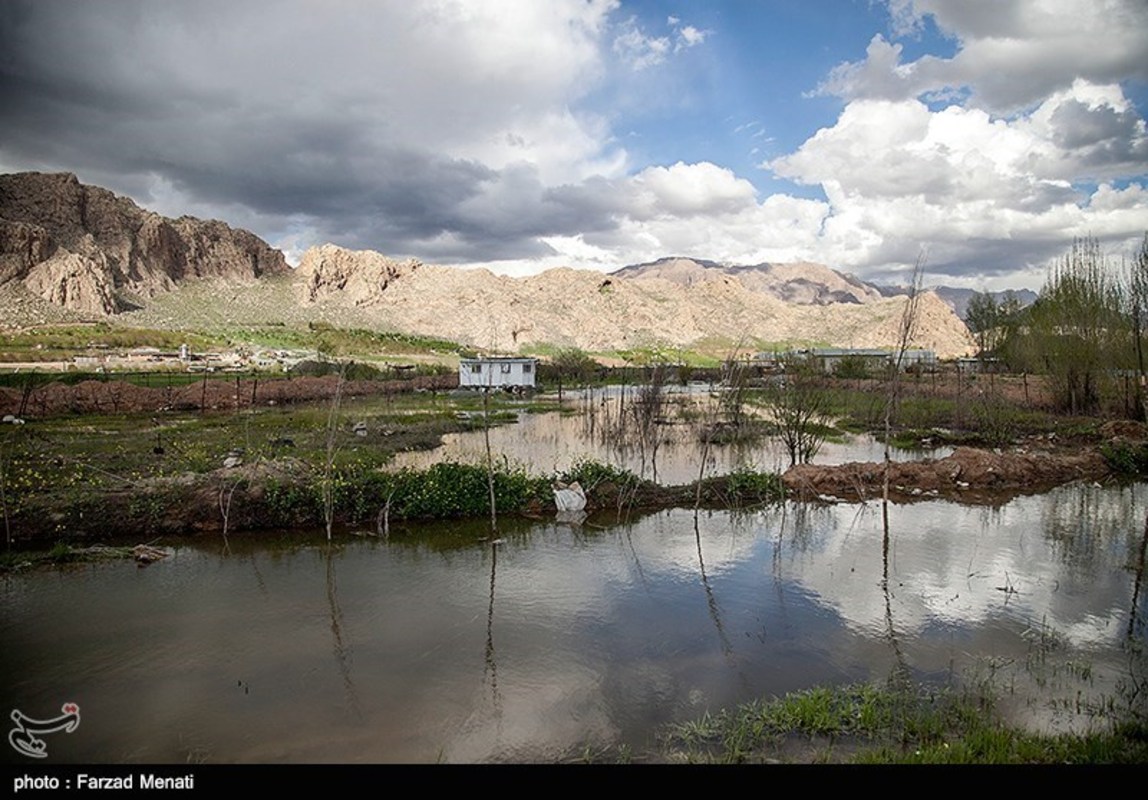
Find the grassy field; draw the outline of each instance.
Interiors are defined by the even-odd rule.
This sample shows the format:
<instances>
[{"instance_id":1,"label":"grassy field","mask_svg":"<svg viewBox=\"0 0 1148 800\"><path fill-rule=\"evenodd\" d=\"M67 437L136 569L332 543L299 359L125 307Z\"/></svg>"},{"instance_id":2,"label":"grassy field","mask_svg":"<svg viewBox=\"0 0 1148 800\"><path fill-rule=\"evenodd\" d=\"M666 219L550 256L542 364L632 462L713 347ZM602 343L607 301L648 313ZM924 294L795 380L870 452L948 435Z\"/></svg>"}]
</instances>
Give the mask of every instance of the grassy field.
<instances>
[{"instance_id":1,"label":"grassy field","mask_svg":"<svg viewBox=\"0 0 1148 800\"><path fill-rule=\"evenodd\" d=\"M1039 765L1091 764L1148 764L1148 720L1141 709L1116 703L1101 728L1083 735L1047 735L1020 730L1001 723L994 713L991 692L964 692L923 687L858 685L817 688L770 700L757 701L668 728L659 759L692 763L854 763L877 764L1016 764Z\"/></svg>"}]
</instances>

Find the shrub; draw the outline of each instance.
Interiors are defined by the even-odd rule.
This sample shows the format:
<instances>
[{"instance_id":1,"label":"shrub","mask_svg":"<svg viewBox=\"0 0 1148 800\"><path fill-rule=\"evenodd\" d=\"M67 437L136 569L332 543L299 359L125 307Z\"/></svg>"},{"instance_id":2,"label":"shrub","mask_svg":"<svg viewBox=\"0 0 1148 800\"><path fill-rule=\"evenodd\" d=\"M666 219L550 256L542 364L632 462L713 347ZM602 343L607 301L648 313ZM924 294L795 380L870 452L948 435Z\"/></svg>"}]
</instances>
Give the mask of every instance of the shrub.
<instances>
[{"instance_id":1,"label":"shrub","mask_svg":"<svg viewBox=\"0 0 1148 800\"><path fill-rule=\"evenodd\" d=\"M727 489L731 502L735 505L739 505L770 502L776 501L784 498L784 487L779 476L775 473L769 472L761 472L744 467L739 467L727 476Z\"/></svg>"},{"instance_id":2,"label":"shrub","mask_svg":"<svg viewBox=\"0 0 1148 800\"><path fill-rule=\"evenodd\" d=\"M1148 444L1125 442L1113 442L1101 445L1100 449L1101 453L1113 471L1126 475L1148 475Z\"/></svg>"}]
</instances>

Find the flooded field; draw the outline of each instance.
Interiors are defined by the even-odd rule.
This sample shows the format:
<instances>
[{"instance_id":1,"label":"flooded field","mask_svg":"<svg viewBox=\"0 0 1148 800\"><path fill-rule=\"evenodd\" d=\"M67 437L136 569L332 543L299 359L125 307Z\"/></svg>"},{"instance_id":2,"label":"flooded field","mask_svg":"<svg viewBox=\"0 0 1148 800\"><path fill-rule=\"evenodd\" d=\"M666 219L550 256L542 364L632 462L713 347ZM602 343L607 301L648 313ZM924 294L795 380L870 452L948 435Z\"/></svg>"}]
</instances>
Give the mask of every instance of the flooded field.
<instances>
[{"instance_id":1,"label":"flooded field","mask_svg":"<svg viewBox=\"0 0 1148 800\"><path fill-rule=\"evenodd\" d=\"M521 413L516 424L489 429L491 450L498 458L540 474L559 472L586 458L613 464L652 479L655 457L632 436L618 435L617 420L627 414L626 403L633 404L636 388L611 387L587 393L567 393L564 403L566 413ZM694 385L687 387L667 387L666 412L655 429L660 442L656 453L657 481L675 486L698 480L703 451L706 455L706 476L727 474L741 466L764 471L780 471L789 466L788 456L775 437L761 437L745 442L704 444L699 427L709 395L709 387ZM433 450L398 454L392 465L424 468L444 459L469 463L485 463L485 437L481 430L444 435L442 446ZM844 434L825 441L811 463L826 465L883 460L884 445L869 435ZM950 446L910 450L891 448L893 460L942 458L952 453ZM691 410L696 416L682 413Z\"/></svg>"},{"instance_id":2,"label":"flooded field","mask_svg":"<svg viewBox=\"0 0 1148 800\"><path fill-rule=\"evenodd\" d=\"M897 673L941 685L990 685L1012 721L1044 730L1082 730L1113 707L1144 702L1148 691L1143 550L1148 487L1077 484L991 508L936 501L891 507L887 549L878 505L786 505L749 513L706 513L672 510L626 521L603 515L578 528L546 521L503 521L497 545L488 541L488 523L414 525L395 530L390 541L345 537L328 550L320 532L232 540L229 554L214 537L176 544L174 556L144 569L124 561L10 575L0 580L1 703L31 716L50 717L68 700L80 705L83 723L73 732L47 735L49 762L454 762L555 760L578 754L586 747L628 746L635 755L653 747L658 726L748 700L824 684L886 680Z\"/></svg>"}]
</instances>

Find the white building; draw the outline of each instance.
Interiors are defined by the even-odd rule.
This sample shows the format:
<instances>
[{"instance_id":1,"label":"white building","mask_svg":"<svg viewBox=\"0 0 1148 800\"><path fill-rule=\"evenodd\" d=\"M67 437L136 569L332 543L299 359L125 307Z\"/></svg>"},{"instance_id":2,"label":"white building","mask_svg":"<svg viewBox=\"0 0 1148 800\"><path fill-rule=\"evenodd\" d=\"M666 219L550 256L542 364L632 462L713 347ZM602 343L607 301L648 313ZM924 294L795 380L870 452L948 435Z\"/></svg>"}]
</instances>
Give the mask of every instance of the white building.
<instances>
[{"instance_id":1,"label":"white building","mask_svg":"<svg viewBox=\"0 0 1148 800\"><path fill-rule=\"evenodd\" d=\"M519 357L487 357L489 358L460 359L459 376L459 385L463 388L534 388L537 369L537 360L533 358Z\"/></svg>"}]
</instances>

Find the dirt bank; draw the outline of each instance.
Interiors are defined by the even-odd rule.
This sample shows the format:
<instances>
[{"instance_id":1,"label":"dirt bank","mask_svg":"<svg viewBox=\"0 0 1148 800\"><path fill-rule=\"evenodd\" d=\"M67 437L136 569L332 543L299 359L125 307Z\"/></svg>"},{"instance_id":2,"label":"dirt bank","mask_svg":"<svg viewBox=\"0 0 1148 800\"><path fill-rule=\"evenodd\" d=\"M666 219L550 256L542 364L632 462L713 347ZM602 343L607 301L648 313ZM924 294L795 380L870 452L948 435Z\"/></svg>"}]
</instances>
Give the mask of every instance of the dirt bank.
<instances>
[{"instance_id":1,"label":"dirt bank","mask_svg":"<svg viewBox=\"0 0 1148 800\"><path fill-rule=\"evenodd\" d=\"M1062 444L1041 437L1007 450L958 447L953 454L943 459L892 463L889 468L890 497L899 501L928 497L942 497L969 502L977 502L1018 494L1038 493L1075 480L1100 480L1110 476L1110 467L1096 445ZM885 474L884 463L852 463L836 466L800 465L790 468L781 478L790 495L805 499L862 501L881 497Z\"/></svg>"}]
</instances>

